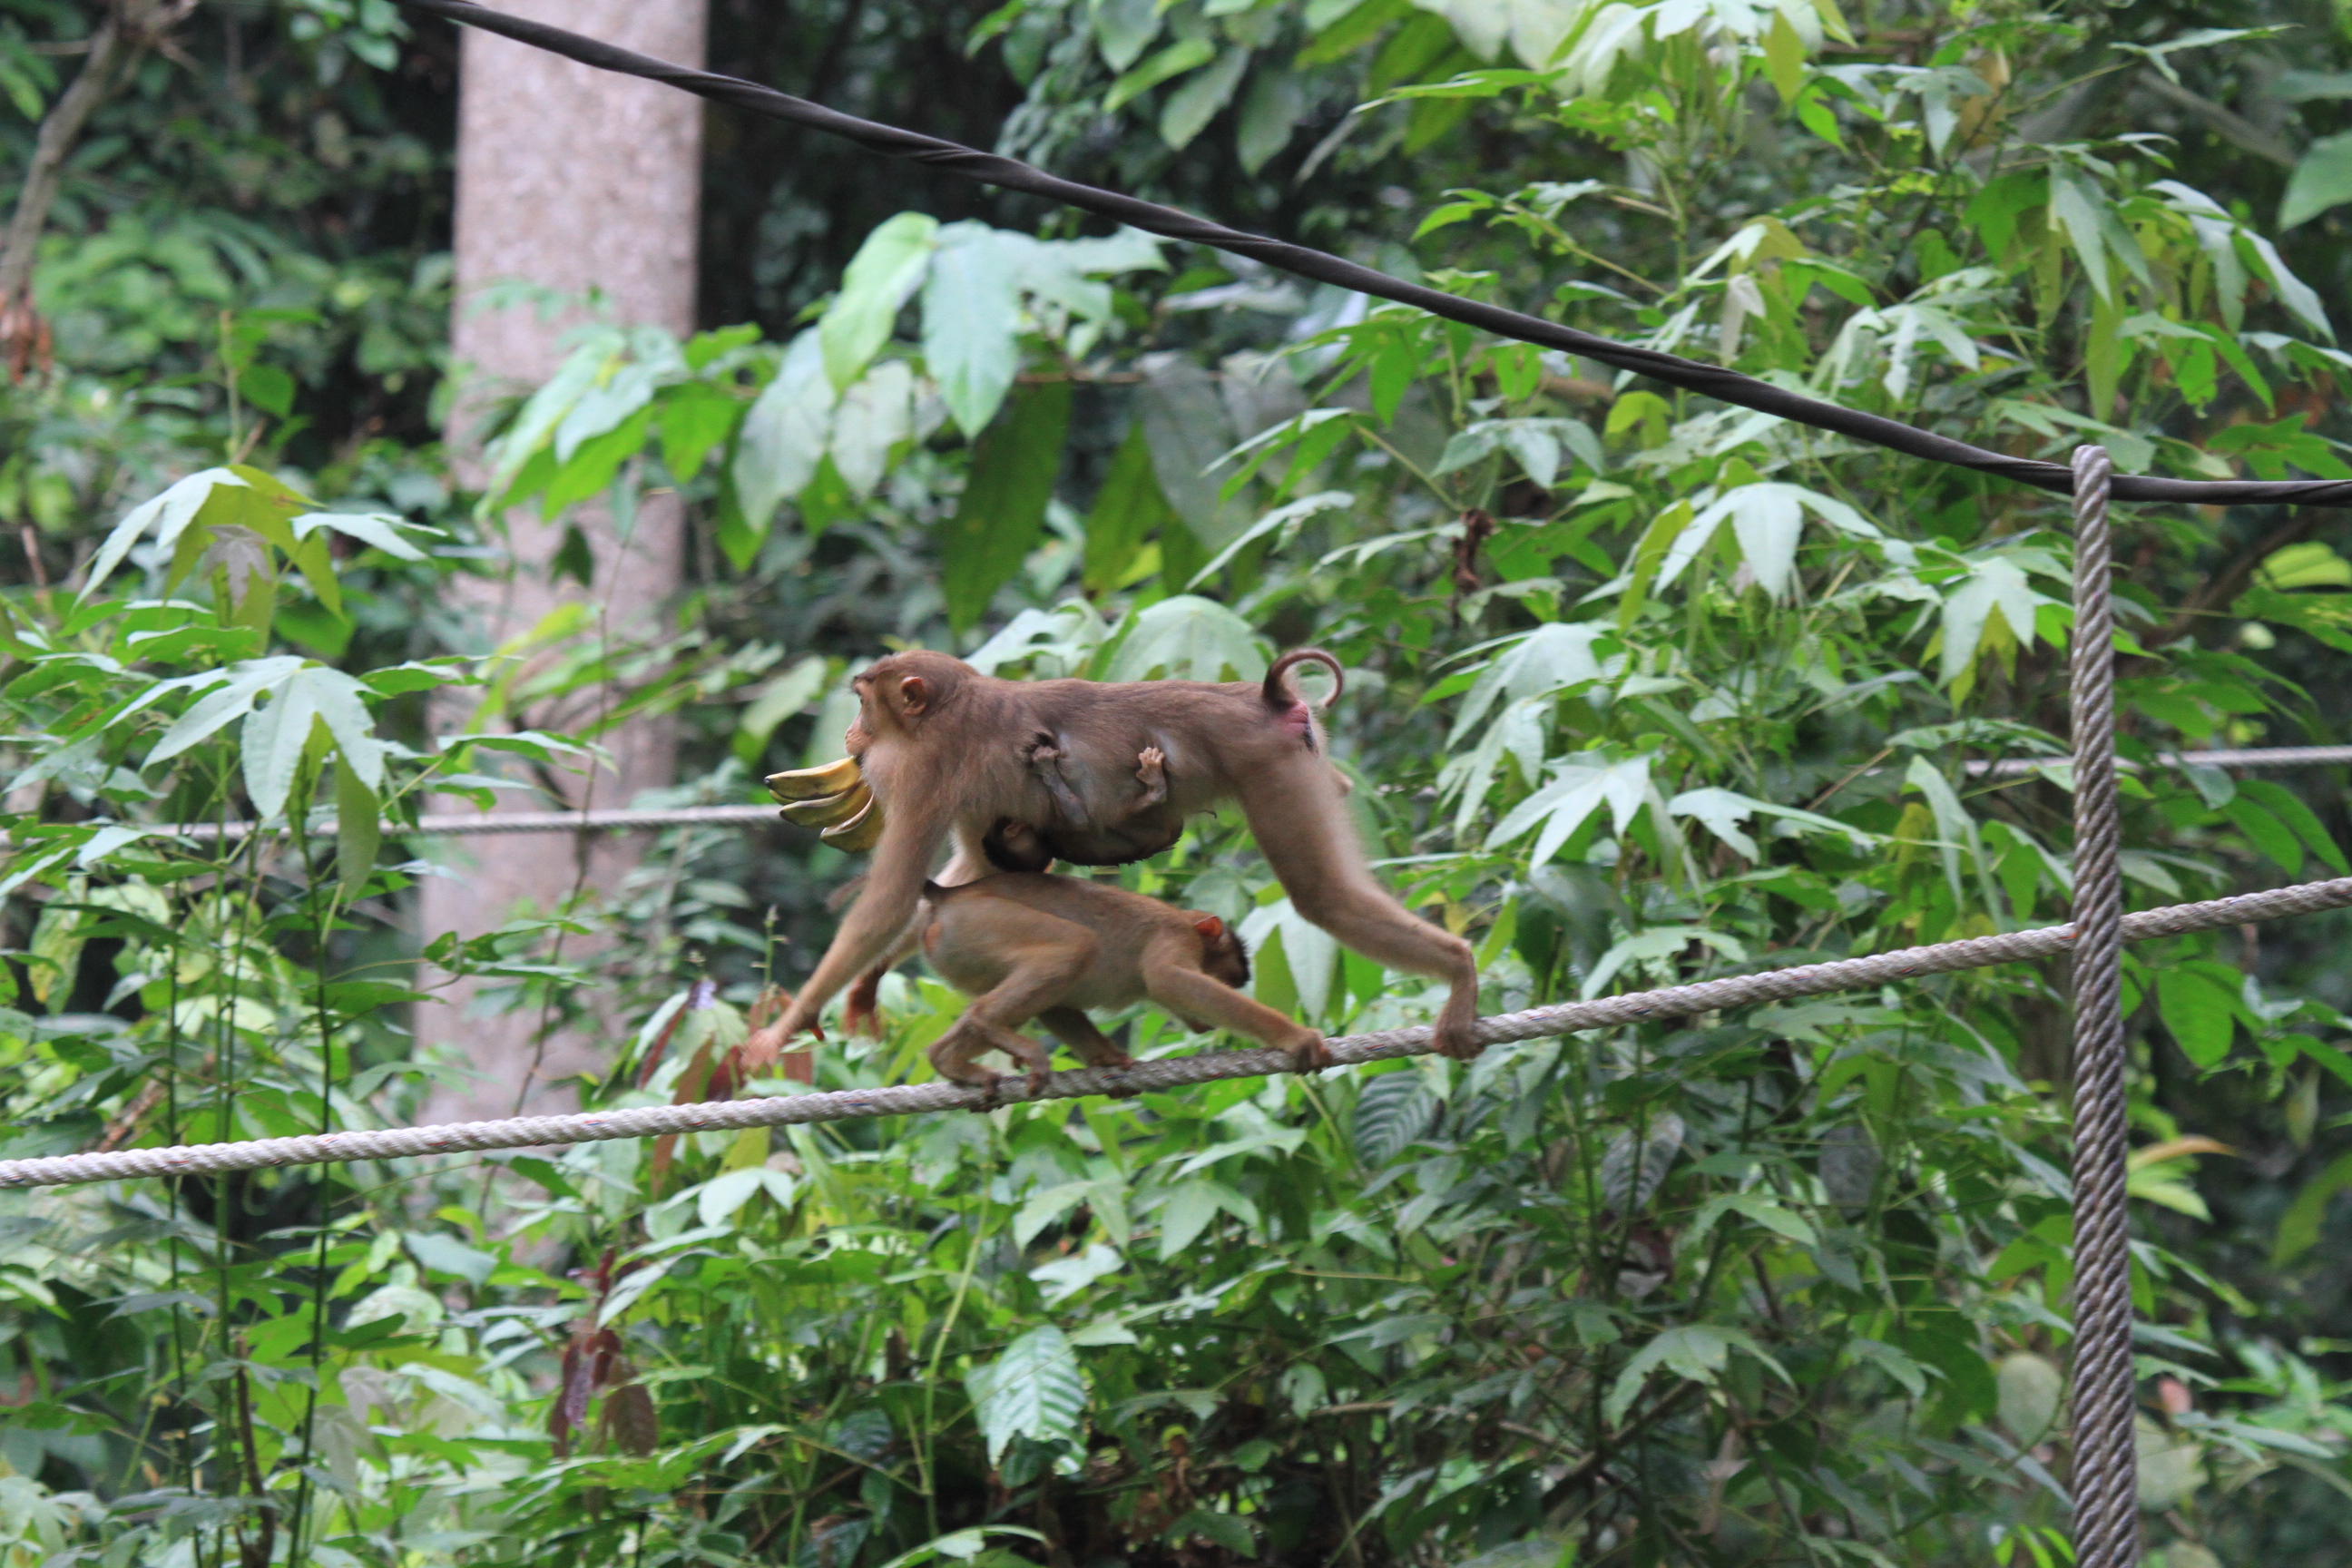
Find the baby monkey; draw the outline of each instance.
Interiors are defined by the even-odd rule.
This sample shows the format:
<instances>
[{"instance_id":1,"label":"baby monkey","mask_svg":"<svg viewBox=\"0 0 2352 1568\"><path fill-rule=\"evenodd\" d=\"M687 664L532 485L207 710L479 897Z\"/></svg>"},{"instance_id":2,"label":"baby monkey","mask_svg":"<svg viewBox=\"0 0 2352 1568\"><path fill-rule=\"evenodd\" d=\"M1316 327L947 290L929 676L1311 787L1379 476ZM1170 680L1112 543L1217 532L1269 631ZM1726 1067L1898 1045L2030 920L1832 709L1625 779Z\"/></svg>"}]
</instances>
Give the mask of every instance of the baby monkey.
<instances>
[{"instance_id":1,"label":"baby monkey","mask_svg":"<svg viewBox=\"0 0 2352 1568\"><path fill-rule=\"evenodd\" d=\"M1331 1060L1322 1035L1241 994L1249 974L1248 959L1236 936L1214 915L1181 910L1126 889L1068 877L1011 871L950 888L925 884L928 916L920 924L920 945L940 976L975 1000L927 1053L940 1077L995 1091L1000 1075L973 1063L982 1051L999 1047L1026 1067L1029 1093L1041 1091L1050 1072L1050 1049L1016 1030L1034 1018L1093 1068L1126 1068L1132 1059L1088 1020L1087 1009L1118 1009L1149 998L1195 1030L1219 1026L1287 1052L1297 1071L1317 1069Z\"/></svg>"}]
</instances>

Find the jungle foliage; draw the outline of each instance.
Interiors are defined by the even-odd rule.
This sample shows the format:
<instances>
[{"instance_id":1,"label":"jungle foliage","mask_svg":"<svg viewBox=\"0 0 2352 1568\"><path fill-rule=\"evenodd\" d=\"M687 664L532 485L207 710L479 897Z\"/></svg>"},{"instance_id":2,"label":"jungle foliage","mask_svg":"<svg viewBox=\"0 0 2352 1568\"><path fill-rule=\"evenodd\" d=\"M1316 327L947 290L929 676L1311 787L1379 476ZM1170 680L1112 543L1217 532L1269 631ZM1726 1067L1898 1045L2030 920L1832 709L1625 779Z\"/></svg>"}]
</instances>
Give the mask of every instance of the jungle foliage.
<instances>
[{"instance_id":1,"label":"jungle foliage","mask_svg":"<svg viewBox=\"0 0 2352 1568\"><path fill-rule=\"evenodd\" d=\"M533 725L562 698L678 714L702 772L667 799L747 799L764 770L835 754L848 669L891 642L946 647L1003 675L1253 679L1275 648L1315 642L1349 668L1333 732L1384 877L1480 948L1488 1011L2056 921L2068 889L2064 503L1685 398L1439 321L1004 203L871 205L896 170L863 180L852 247L719 157L712 224L761 237L730 314L690 339L591 321L556 376L502 412L482 494L452 495L425 427L437 379L448 37L320 0L199 39L191 78L246 117L203 119L159 54L101 118L37 279L58 362L0 393L0 499L26 551L5 596L8 954L16 1005L0 1016L8 1155L400 1123L458 1062L412 1050L407 1021L448 974L617 1039L595 1106L800 1089L737 1052L768 993L806 971L852 863L790 830L669 832L628 880L473 942L405 931L404 895L451 852L403 833L427 793L527 789L534 770L594 766L597 731ZM2063 974L2021 965L1732 1015L1328 1075L929 1120L0 1195L0 1561L172 1563L1348 1564L2063 1562L2068 1249ZM2329 14L1563 0L1018 0L971 16L953 112L1003 101L1007 149L1569 321L2036 456L2100 440L2130 472L2347 477L2341 109L2347 34ZM2128 959L2144 1518L2163 1563L2352 1562L2352 1324L2342 1303L2352 997L2339 919L2144 943ZM2142 904L2347 872L2334 776L2158 766L2168 749L2343 739L2352 546L2328 515L2137 508L2117 519L2128 877ZM635 502L672 487L691 503L695 581L659 639L604 642L584 535L556 557L579 602L495 659L459 658L435 640L439 584L497 565L500 515ZM1226 818L1122 879L1238 923L1257 954L1257 994L1335 1033L1425 1020L1436 999L1300 921ZM819 1048L821 1087L908 1079L960 1002L913 972L885 988L886 1037ZM60 82L73 7L0 0L8 155ZM938 13L845 7L828 79L877 93L875 60L936 55ZM1148 1009L1126 1021L1139 1055L1212 1047ZM466 734L424 734L422 692L478 692ZM2053 758L2021 778L1969 772L1992 756Z\"/></svg>"}]
</instances>

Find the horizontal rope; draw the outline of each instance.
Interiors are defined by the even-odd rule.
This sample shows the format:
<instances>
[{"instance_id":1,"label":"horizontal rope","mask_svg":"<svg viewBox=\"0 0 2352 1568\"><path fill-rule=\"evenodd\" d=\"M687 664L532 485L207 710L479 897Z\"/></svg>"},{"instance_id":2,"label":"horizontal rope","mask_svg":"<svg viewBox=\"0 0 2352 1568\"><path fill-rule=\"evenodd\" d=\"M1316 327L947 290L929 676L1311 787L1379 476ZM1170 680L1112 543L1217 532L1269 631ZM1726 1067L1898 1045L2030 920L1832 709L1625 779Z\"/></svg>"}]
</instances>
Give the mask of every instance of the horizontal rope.
<instances>
[{"instance_id":1,"label":"horizontal rope","mask_svg":"<svg viewBox=\"0 0 2352 1568\"><path fill-rule=\"evenodd\" d=\"M777 806L772 804L649 809L619 808L566 812L526 812L426 815L412 825L389 820L379 825L383 835L404 837L452 837L647 829L675 826L772 823L780 820ZM194 824L159 827L158 831L199 841L247 837L258 826L246 820L215 824ZM312 831L322 836L336 832L332 819L319 824Z\"/></svg>"},{"instance_id":2,"label":"horizontal rope","mask_svg":"<svg viewBox=\"0 0 2352 1568\"><path fill-rule=\"evenodd\" d=\"M203 1175L257 1169L844 1121L990 1107L982 1090L945 1081L918 1085L439 1125L0 1161L0 1189L152 1176ZM2070 950L2074 927L2064 924L1533 1009L1481 1020L1475 1030L1482 1044L1497 1044L1682 1016L2051 955ZM1247 1048L1164 1058L1121 1068L1086 1068L1055 1073L1034 1098L1018 1077L1002 1083L999 1103L1154 1090L1292 1071L1286 1052ZM2123 919L2125 939L2139 940L2352 907L2352 877L2145 911ZM1333 1038L1328 1045L1336 1066L1431 1052L1427 1026Z\"/></svg>"},{"instance_id":3,"label":"horizontal rope","mask_svg":"<svg viewBox=\"0 0 2352 1568\"><path fill-rule=\"evenodd\" d=\"M972 181L1039 196L1170 238L1241 255L1303 278L1405 304L1506 337L1570 353L1708 396L1916 457L2007 479L2061 495L2074 492L2070 467L1993 451L1883 416L1845 408L1721 367L1623 343L1521 312L1409 283L1325 252L1229 227L1171 207L1055 176L1018 161L851 115L754 83L669 62L462 0L395 0L395 4L493 32L595 68L661 82L709 100L839 136L882 155L911 161ZM2352 481L2186 480L2117 475L2111 488L2116 500L2352 505Z\"/></svg>"},{"instance_id":4,"label":"horizontal rope","mask_svg":"<svg viewBox=\"0 0 2352 1568\"><path fill-rule=\"evenodd\" d=\"M2246 749L2217 749L2193 752L2157 753L2153 761L2162 766L2208 766L2257 770L2282 769L2307 766L2352 764L2352 746L2333 745ZM2011 758L1969 761L1962 765L1968 773L1978 776L2014 776L2027 774L2052 764L2065 765L2069 760L2064 754L2040 758ZM2126 759L2116 765L2127 770L2136 765Z\"/></svg>"}]
</instances>

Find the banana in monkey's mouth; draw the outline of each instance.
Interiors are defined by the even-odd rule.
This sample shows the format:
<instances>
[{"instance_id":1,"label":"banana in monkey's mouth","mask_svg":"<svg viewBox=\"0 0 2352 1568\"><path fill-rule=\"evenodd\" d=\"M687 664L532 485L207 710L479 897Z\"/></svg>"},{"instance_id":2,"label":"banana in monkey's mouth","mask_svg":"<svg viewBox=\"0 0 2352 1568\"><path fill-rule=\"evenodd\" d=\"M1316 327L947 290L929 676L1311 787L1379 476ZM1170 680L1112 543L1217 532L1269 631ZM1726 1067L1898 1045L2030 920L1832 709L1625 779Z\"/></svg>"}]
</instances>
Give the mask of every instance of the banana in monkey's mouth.
<instances>
[{"instance_id":1,"label":"banana in monkey's mouth","mask_svg":"<svg viewBox=\"0 0 2352 1568\"><path fill-rule=\"evenodd\" d=\"M870 850L880 836L884 818L877 801L860 773L854 759L845 758L822 767L790 771L770 775L765 782L772 794L785 804L779 815L797 826L822 828L822 840L847 852Z\"/></svg>"},{"instance_id":2,"label":"banana in monkey's mouth","mask_svg":"<svg viewBox=\"0 0 2352 1568\"><path fill-rule=\"evenodd\" d=\"M781 801L796 802L842 795L864 784L862 773L855 758L845 757L822 766L781 772L767 776L764 782L773 795Z\"/></svg>"}]
</instances>

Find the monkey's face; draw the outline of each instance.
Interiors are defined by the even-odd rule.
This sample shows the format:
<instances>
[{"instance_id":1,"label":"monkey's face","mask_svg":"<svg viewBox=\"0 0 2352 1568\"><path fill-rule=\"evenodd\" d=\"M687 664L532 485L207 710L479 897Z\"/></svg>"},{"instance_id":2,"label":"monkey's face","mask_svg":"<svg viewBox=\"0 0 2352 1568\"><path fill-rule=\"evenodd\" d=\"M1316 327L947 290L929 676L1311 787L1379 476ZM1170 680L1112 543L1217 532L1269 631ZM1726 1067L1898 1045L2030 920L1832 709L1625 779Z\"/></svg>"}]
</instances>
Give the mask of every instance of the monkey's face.
<instances>
[{"instance_id":1,"label":"monkey's face","mask_svg":"<svg viewBox=\"0 0 2352 1568\"><path fill-rule=\"evenodd\" d=\"M1191 911L1193 924L1202 941L1202 972L1238 991L1247 985L1251 972L1247 954L1237 935L1217 916Z\"/></svg>"}]
</instances>

